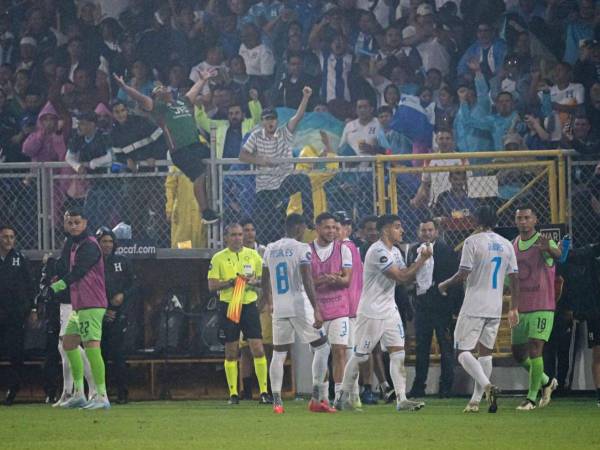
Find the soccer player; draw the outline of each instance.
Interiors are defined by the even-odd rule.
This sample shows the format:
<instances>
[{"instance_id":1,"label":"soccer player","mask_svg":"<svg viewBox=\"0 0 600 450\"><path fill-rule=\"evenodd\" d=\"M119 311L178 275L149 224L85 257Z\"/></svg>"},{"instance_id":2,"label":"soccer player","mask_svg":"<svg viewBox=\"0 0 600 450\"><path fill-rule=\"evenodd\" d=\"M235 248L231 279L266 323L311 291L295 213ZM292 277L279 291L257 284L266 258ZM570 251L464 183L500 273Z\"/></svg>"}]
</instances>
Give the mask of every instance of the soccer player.
<instances>
[{"instance_id":1,"label":"soccer player","mask_svg":"<svg viewBox=\"0 0 600 450\"><path fill-rule=\"evenodd\" d=\"M464 243L458 271L451 277L438 285L439 292L446 296L449 287L462 283L466 280L466 290L463 304L460 311L454 334L455 346L458 351L458 360L465 370L475 381L474 394L463 412L478 412L480 401L484 391L489 404L488 412L493 413L497 412L497 387L491 384L489 378L492 371L492 354L501 318L504 280L507 273L509 278L511 294L511 307L508 314L509 323L512 328L518 324L519 284L517 261L513 246L509 241L492 231L497 222L496 212L488 206L483 206L476 209L475 218L478 226L475 234L467 238ZM478 345L479 350L479 359L474 358L473 352Z\"/></svg>"},{"instance_id":2,"label":"soccer player","mask_svg":"<svg viewBox=\"0 0 600 450\"><path fill-rule=\"evenodd\" d=\"M317 303L319 310L324 321L323 326L331 347L332 359L332 370L336 397L341 387L343 373L346 362L346 348L348 344L349 328L348 316L349 312L348 288L352 277L352 254L349 248L336 239L338 230L338 223L335 216L326 211L315 218L317 237L310 245L313 255L311 263Z\"/></svg>"},{"instance_id":3,"label":"soccer player","mask_svg":"<svg viewBox=\"0 0 600 450\"><path fill-rule=\"evenodd\" d=\"M56 294L68 289L73 310L67 323L63 340L63 347L68 359L74 382L74 391L70 399L60 405L65 408L110 409L105 382L105 366L101 351L102 325L108 304L105 287L104 263L100 247L96 239L87 232L87 219L82 211L71 208L65 223L69 238L65 243L65 250L69 250L68 272L49 287ZM82 342L91 368L97 394L86 401L83 388L83 362L79 347Z\"/></svg>"},{"instance_id":4,"label":"soccer player","mask_svg":"<svg viewBox=\"0 0 600 450\"><path fill-rule=\"evenodd\" d=\"M256 303L258 297L257 288L261 285L262 267L262 259L256 250L244 247L243 242L243 229L239 223L234 223L227 226L225 235L227 247L217 253L212 257L208 274L208 287L211 292L219 291L221 324L225 334L225 357L224 366L230 395L229 404L239 404L238 385L238 360L240 331L244 334L254 358L254 366L261 394L259 404L271 404L267 389L267 363L262 342L261 326L258 309ZM234 287L239 276L245 278L246 284L243 292L241 313L238 321L228 316L228 308L234 296Z\"/></svg>"},{"instance_id":5,"label":"soccer player","mask_svg":"<svg viewBox=\"0 0 600 450\"><path fill-rule=\"evenodd\" d=\"M370 353L380 340L390 354L390 373L397 399L396 410L420 410L425 403L411 401L406 398L406 370L404 366L405 354L404 345L405 341L403 325L395 302L394 291L397 283L407 283L414 280L416 273L431 255L431 251L426 248L411 267L407 268L401 253L395 245L402 241L403 231L400 219L397 215L381 215L377 221L377 229L381 238L368 249L365 259L363 273L363 287L358 309L356 327L354 332L355 340L354 353L346 365L344 373L342 390L335 403L336 409L353 408L348 398L359 372L359 364L367 361Z\"/></svg>"},{"instance_id":6,"label":"soccer player","mask_svg":"<svg viewBox=\"0 0 600 450\"><path fill-rule=\"evenodd\" d=\"M330 346L322 326L323 320L316 302L316 297L311 270L312 251L310 245L300 242L306 229L305 217L298 214L291 214L285 220L286 237L268 245L265 253L262 283L264 297L273 313L273 339L274 349L270 369L271 386L273 395L273 411L278 415L284 413L281 394L285 360L296 333L304 343L310 343L313 354L312 371L313 393L308 407L311 412L336 412L329 405L327 393L323 391L323 385L327 371Z\"/></svg>"},{"instance_id":7,"label":"soccer player","mask_svg":"<svg viewBox=\"0 0 600 450\"><path fill-rule=\"evenodd\" d=\"M220 219L216 212L209 208L209 203L206 191L206 167L202 159L210 157L210 149L205 145L201 144L198 138L198 132L194 117L193 106L208 79L216 75L216 70L206 70L198 73L198 79L185 95L176 99L166 86L159 85L153 89L152 98L141 93L134 88L126 84L122 77L115 74L114 77L120 87L128 95L139 103L143 109L154 114L158 122L163 129L169 148L169 152L174 165L184 173L194 184L194 193L202 214L202 223L211 224L216 222Z\"/></svg>"},{"instance_id":8,"label":"soccer player","mask_svg":"<svg viewBox=\"0 0 600 450\"><path fill-rule=\"evenodd\" d=\"M531 206L523 206L516 210L515 222L520 235L513 242L519 268L519 283L520 287L519 300L519 323L512 331L512 357L529 372L529 387L527 398L516 409L526 411L535 409L538 392L542 388L542 396L538 404L539 407L546 407L550 401L552 393L559 385L556 379L550 379L544 372L543 351L544 343L549 340L553 325L555 305L555 261L561 257L561 251L556 243L536 232L537 216Z\"/></svg>"}]
</instances>

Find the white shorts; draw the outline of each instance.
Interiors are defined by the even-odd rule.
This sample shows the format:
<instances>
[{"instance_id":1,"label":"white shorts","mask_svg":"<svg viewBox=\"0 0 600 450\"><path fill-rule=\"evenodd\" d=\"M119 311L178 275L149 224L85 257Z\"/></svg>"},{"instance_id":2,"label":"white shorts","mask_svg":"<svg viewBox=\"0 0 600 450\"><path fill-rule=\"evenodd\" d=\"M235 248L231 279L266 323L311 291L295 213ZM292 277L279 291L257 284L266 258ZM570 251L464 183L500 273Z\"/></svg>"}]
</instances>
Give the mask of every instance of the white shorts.
<instances>
[{"instance_id":1,"label":"white shorts","mask_svg":"<svg viewBox=\"0 0 600 450\"><path fill-rule=\"evenodd\" d=\"M59 335L60 337L64 336L69 318L72 312L72 305L70 304L65 304L61 303L60 306L60 328Z\"/></svg>"},{"instance_id":2,"label":"white shorts","mask_svg":"<svg viewBox=\"0 0 600 450\"><path fill-rule=\"evenodd\" d=\"M394 347L404 347L405 343L405 335L401 319L397 310L393 315L384 319L373 319L360 314L358 315L354 332L354 352L361 354L369 354L378 342L387 348Z\"/></svg>"},{"instance_id":3,"label":"white shorts","mask_svg":"<svg viewBox=\"0 0 600 450\"><path fill-rule=\"evenodd\" d=\"M474 350L479 342L488 349L493 349L494 347L500 323L500 318L492 318L478 317L466 315L459 315L456 325L454 335L455 347L457 350L468 351Z\"/></svg>"},{"instance_id":4,"label":"white shorts","mask_svg":"<svg viewBox=\"0 0 600 450\"><path fill-rule=\"evenodd\" d=\"M349 320L349 324L348 341L347 347L351 349L354 347L355 343L355 333L357 318L353 317L348 319Z\"/></svg>"},{"instance_id":5,"label":"white shorts","mask_svg":"<svg viewBox=\"0 0 600 450\"><path fill-rule=\"evenodd\" d=\"M349 321L348 317L341 317L328 321L324 321L323 328L328 338L329 343L335 345L339 345L348 346L349 332Z\"/></svg>"},{"instance_id":6,"label":"white shorts","mask_svg":"<svg viewBox=\"0 0 600 450\"><path fill-rule=\"evenodd\" d=\"M325 336L326 336L324 329L315 329L313 326L313 320L306 317L298 316L299 317L281 318L273 318L273 345L285 345L294 343L295 339L294 332L296 332L303 343L310 343L318 340Z\"/></svg>"}]
</instances>

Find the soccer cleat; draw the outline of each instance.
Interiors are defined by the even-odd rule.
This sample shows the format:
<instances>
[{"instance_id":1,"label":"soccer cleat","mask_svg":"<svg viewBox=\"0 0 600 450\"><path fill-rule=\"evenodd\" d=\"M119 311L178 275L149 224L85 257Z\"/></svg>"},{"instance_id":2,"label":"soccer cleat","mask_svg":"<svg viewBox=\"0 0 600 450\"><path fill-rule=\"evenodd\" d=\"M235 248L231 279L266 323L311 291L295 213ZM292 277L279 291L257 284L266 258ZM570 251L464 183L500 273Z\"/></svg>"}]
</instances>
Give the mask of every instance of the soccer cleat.
<instances>
[{"instance_id":1,"label":"soccer cleat","mask_svg":"<svg viewBox=\"0 0 600 450\"><path fill-rule=\"evenodd\" d=\"M8 406L12 406L16 397L17 393L17 389L12 388L7 391L5 400L4 401L4 405Z\"/></svg>"},{"instance_id":2,"label":"soccer cleat","mask_svg":"<svg viewBox=\"0 0 600 450\"><path fill-rule=\"evenodd\" d=\"M361 402L366 405L375 405L378 403L376 395L373 393L371 389L364 389L362 393L360 395Z\"/></svg>"},{"instance_id":3,"label":"soccer cleat","mask_svg":"<svg viewBox=\"0 0 600 450\"><path fill-rule=\"evenodd\" d=\"M362 411L362 403L359 396L358 395L349 400L351 405L352 409Z\"/></svg>"},{"instance_id":4,"label":"soccer cleat","mask_svg":"<svg viewBox=\"0 0 600 450\"><path fill-rule=\"evenodd\" d=\"M541 408L546 407L550 403L553 392L557 389L558 385L558 381L553 377L546 386L542 387L542 396L539 401L538 406Z\"/></svg>"},{"instance_id":5,"label":"soccer cleat","mask_svg":"<svg viewBox=\"0 0 600 450\"><path fill-rule=\"evenodd\" d=\"M231 405L238 405L239 403L239 399L238 395L231 395L228 401L228 404Z\"/></svg>"},{"instance_id":6,"label":"soccer cleat","mask_svg":"<svg viewBox=\"0 0 600 450\"><path fill-rule=\"evenodd\" d=\"M72 395L68 400L60 404L59 406L63 408L73 409L74 408L82 408L87 405L86 396L82 393L79 393Z\"/></svg>"},{"instance_id":7,"label":"soccer cleat","mask_svg":"<svg viewBox=\"0 0 600 450\"><path fill-rule=\"evenodd\" d=\"M201 220L203 224L212 224L217 223L220 219L219 215L213 210L208 208L202 211L202 218Z\"/></svg>"},{"instance_id":8,"label":"soccer cleat","mask_svg":"<svg viewBox=\"0 0 600 450\"><path fill-rule=\"evenodd\" d=\"M273 401L269 395L269 394L265 392L266 393L261 393L260 396L258 403L264 405L273 403Z\"/></svg>"},{"instance_id":9,"label":"soccer cleat","mask_svg":"<svg viewBox=\"0 0 600 450\"><path fill-rule=\"evenodd\" d=\"M284 414L284 409L283 405L279 404L274 404L273 407L273 412L276 414Z\"/></svg>"},{"instance_id":10,"label":"soccer cleat","mask_svg":"<svg viewBox=\"0 0 600 450\"><path fill-rule=\"evenodd\" d=\"M496 413L497 411L497 396L499 392L499 389L495 386L491 384L487 386L486 385L485 392L486 398L488 402L489 406L488 409L488 413Z\"/></svg>"},{"instance_id":11,"label":"soccer cleat","mask_svg":"<svg viewBox=\"0 0 600 450\"><path fill-rule=\"evenodd\" d=\"M530 411L536 409L536 406L534 402L529 399L525 399L516 409L520 411Z\"/></svg>"},{"instance_id":12,"label":"soccer cleat","mask_svg":"<svg viewBox=\"0 0 600 450\"><path fill-rule=\"evenodd\" d=\"M392 403L395 399L396 401L396 396L395 391L393 387L389 386L386 390L382 392L382 398L385 402L387 404Z\"/></svg>"},{"instance_id":13,"label":"soccer cleat","mask_svg":"<svg viewBox=\"0 0 600 450\"><path fill-rule=\"evenodd\" d=\"M60 395L62 396L54 403L52 405L53 408L58 407L60 406L71 398L71 394L66 392L64 392Z\"/></svg>"},{"instance_id":14,"label":"soccer cleat","mask_svg":"<svg viewBox=\"0 0 600 450\"><path fill-rule=\"evenodd\" d=\"M479 404L477 403L468 403L464 409L463 408L463 413L478 413L479 411Z\"/></svg>"},{"instance_id":15,"label":"soccer cleat","mask_svg":"<svg viewBox=\"0 0 600 450\"><path fill-rule=\"evenodd\" d=\"M110 403L107 396L102 396L96 395L81 409L88 410L110 409L111 407Z\"/></svg>"},{"instance_id":16,"label":"soccer cleat","mask_svg":"<svg viewBox=\"0 0 600 450\"><path fill-rule=\"evenodd\" d=\"M329 413L336 413L337 411L335 407L335 406L330 405L329 401L327 400L323 400L319 403L321 404L322 412Z\"/></svg>"},{"instance_id":17,"label":"soccer cleat","mask_svg":"<svg viewBox=\"0 0 600 450\"><path fill-rule=\"evenodd\" d=\"M398 411L417 411L421 409L425 406L425 403L423 402L409 400L407 399L408 400L404 400L397 402L396 409Z\"/></svg>"}]
</instances>

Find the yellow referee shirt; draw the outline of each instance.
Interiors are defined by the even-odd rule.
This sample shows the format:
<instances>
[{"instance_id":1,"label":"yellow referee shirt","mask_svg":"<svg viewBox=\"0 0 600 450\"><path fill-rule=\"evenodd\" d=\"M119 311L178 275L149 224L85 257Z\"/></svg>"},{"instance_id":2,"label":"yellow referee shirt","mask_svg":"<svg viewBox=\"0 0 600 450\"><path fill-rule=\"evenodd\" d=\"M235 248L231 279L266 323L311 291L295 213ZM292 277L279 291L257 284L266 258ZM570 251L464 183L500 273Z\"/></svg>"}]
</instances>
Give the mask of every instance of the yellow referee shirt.
<instances>
[{"instance_id":1,"label":"yellow referee shirt","mask_svg":"<svg viewBox=\"0 0 600 450\"><path fill-rule=\"evenodd\" d=\"M236 253L226 248L213 255L210 265L208 275L208 279L214 279L220 281L226 281L236 278L237 274L241 274L246 276L259 278L262 274L262 259L256 250L244 247L240 251ZM246 287L242 303L247 304L251 303L257 300L257 291ZM220 300L226 302L230 302L234 288L228 288L220 291Z\"/></svg>"}]
</instances>

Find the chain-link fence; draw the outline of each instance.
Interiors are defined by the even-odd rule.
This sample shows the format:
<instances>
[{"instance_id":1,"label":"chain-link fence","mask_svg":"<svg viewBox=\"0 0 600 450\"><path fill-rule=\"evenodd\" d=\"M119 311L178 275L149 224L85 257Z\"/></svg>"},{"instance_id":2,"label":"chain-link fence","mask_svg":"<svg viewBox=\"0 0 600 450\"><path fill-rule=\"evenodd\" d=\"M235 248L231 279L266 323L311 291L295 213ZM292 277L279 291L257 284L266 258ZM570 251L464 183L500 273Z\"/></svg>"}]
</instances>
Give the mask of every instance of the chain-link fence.
<instances>
[{"instance_id":1,"label":"chain-link fence","mask_svg":"<svg viewBox=\"0 0 600 450\"><path fill-rule=\"evenodd\" d=\"M252 170L249 166L237 164L219 164L219 196L224 225L247 218L253 219L257 228L259 242L264 243L275 241L284 235L284 222L286 215L293 213L303 214L310 224L321 213L327 211L343 211L355 219L375 213L376 197L375 159L361 158L303 158L292 160L279 160L277 165L268 169Z\"/></svg>"},{"instance_id":2,"label":"chain-link fence","mask_svg":"<svg viewBox=\"0 0 600 450\"><path fill-rule=\"evenodd\" d=\"M66 208L78 206L87 213L92 232L102 225L113 227L120 225L121 232L135 241L162 248L222 248L223 226L247 217L255 220L260 242L267 243L282 237L284 217L291 212L303 213L311 223L320 212L344 211L356 221L367 215L392 211L402 217L406 240L415 240L419 220L424 217L439 217L445 239L456 246L474 229L472 214L480 204L491 204L499 211L500 226L513 226L514 208L526 202L536 210L541 223L565 223L568 218L576 238L583 243L596 239L600 200L600 177L593 176L596 162L572 162L568 171L565 167L566 154L559 151L541 152L505 152L462 154L441 154L371 157L298 158L277 161L267 169L242 165L236 160L211 160L209 192L214 205L224 216L219 226L203 226L192 183L166 161L157 163L155 167L143 167L136 173L106 173L94 175L78 175L63 163L0 165L0 192L1 220L16 225L21 248L47 250L60 249L64 238L63 215ZM567 214L567 180L572 213Z\"/></svg>"},{"instance_id":3,"label":"chain-link fence","mask_svg":"<svg viewBox=\"0 0 600 450\"><path fill-rule=\"evenodd\" d=\"M569 189L568 207L569 205L568 216L569 228L572 234L573 245L578 246L582 246L588 243L598 242L600 235L600 171L596 168L600 166L600 161L582 161L570 160L568 173L569 177L568 183Z\"/></svg>"},{"instance_id":4,"label":"chain-link fence","mask_svg":"<svg viewBox=\"0 0 600 450\"><path fill-rule=\"evenodd\" d=\"M387 158L389 166L387 184L387 193L391 211L401 216L404 226L406 240L415 241L419 220L432 217L438 219L444 239L452 245L457 246L475 229L473 214L478 206L485 204L493 206L499 213L499 227L514 227L514 211L520 205L527 204L535 210L541 223L561 223L561 206L565 200L560 201L559 186L557 158L547 158L553 153L536 158L529 152L498 152L490 155L486 153L466 154L437 154L423 155L420 160L412 161L407 159Z\"/></svg>"},{"instance_id":5,"label":"chain-link fence","mask_svg":"<svg viewBox=\"0 0 600 450\"><path fill-rule=\"evenodd\" d=\"M20 248L33 249L42 249L43 243L42 232L43 228L42 195L42 170L39 165L16 164L10 165L0 164L0 223L12 225L15 229Z\"/></svg>"}]
</instances>

